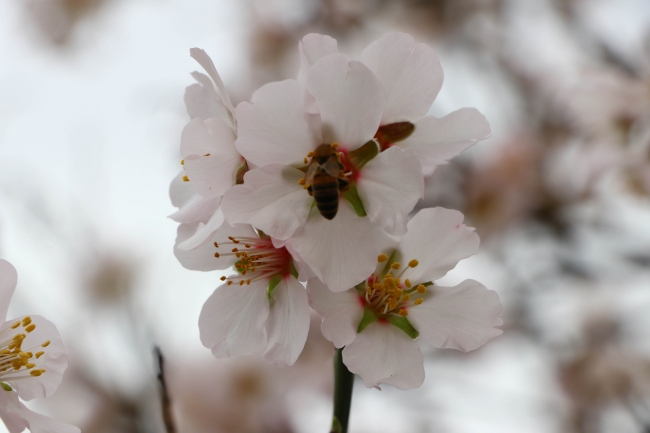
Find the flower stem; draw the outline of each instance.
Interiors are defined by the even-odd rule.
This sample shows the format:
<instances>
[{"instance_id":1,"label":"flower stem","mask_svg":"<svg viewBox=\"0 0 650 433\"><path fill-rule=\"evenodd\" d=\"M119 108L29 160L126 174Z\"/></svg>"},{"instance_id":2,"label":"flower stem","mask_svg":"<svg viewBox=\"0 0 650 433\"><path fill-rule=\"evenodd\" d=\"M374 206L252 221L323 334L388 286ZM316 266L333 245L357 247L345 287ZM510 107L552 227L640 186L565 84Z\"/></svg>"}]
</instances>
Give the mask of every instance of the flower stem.
<instances>
[{"instance_id":1,"label":"flower stem","mask_svg":"<svg viewBox=\"0 0 650 433\"><path fill-rule=\"evenodd\" d=\"M342 349L338 349L336 353L334 364L335 379L334 394L334 409L331 432L329 433L347 433L350 410L354 380L354 374L350 372L343 362L342 357Z\"/></svg>"}]
</instances>

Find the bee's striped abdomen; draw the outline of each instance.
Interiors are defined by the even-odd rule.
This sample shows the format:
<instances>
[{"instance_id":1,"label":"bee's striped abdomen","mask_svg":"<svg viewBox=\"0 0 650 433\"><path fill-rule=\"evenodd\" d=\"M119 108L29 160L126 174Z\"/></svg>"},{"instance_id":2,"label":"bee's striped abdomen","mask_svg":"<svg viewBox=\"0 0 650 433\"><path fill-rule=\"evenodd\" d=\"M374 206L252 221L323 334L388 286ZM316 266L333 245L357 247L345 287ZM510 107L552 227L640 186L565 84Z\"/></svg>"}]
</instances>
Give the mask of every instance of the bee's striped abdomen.
<instances>
[{"instance_id":1,"label":"bee's striped abdomen","mask_svg":"<svg viewBox=\"0 0 650 433\"><path fill-rule=\"evenodd\" d=\"M329 220L333 219L338 211L339 197L338 178L324 174L318 173L314 177L311 187L316 205L319 211L323 217Z\"/></svg>"}]
</instances>

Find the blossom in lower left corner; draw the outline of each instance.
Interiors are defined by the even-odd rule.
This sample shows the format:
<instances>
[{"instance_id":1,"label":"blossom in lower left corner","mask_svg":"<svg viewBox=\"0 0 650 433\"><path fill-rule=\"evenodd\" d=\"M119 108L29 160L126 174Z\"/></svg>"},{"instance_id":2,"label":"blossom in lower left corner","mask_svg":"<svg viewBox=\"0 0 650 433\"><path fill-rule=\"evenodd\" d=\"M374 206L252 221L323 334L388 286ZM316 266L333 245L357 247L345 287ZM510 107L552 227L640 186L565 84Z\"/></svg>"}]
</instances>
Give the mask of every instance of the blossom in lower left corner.
<instances>
[{"instance_id":1,"label":"blossom in lower left corner","mask_svg":"<svg viewBox=\"0 0 650 433\"><path fill-rule=\"evenodd\" d=\"M31 411L19 399L29 400L41 397L48 397L59 387L68 362L60 336L54 324L40 316L24 316L11 320L6 320L0 327L0 388L0 417L10 433L18 433L27 428L33 433L80 433L79 428ZM17 283L17 272L9 262L0 259L0 316L5 317Z\"/></svg>"}]
</instances>

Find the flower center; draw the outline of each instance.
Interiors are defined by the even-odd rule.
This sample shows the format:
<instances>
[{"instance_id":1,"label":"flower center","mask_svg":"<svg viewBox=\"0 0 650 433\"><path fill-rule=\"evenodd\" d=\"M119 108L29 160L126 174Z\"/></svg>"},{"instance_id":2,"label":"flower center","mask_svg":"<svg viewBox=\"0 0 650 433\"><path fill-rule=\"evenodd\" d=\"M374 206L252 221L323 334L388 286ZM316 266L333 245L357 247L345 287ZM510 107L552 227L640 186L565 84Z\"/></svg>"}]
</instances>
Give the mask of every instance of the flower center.
<instances>
[{"instance_id":1,"label":"flower center","mask_svg":"<svg viewBox=\"0 0 650 433\"><path fill-rule=\"evenodd\" d=\"M290 270L291 257L285 247L279 248L274 247L270 238L243 237L234 237L228 236L229 242L224 242L220 243L214 242L214 246L218 249L231 249L227 252L216 252L214 255L216 258L234 256L239 259L234 266L239 275L232 277L221 276L221 281L227 281L228 285L236 284L243 285L265 278L269 278L278 274L287 274Z\"/></svg>"},{"instance_id":2,"label":"flower center","mask_svg":"<svg viewBox=\"0 0 650 433\"><path fill-rule=\"evenodd\" d=\"M366 281L365 293L364 298L366 307L370 308L377 314L381 316L391 315L404 317L408 316L408 309L415 305L420 305L424 300L424 296L427 287L423 284L412 284L408 278L401 280L409 268L415 268L418 264L417 260L411 260L406 267L402 269L401 263L397 262L392 263L385 274L382 277L380 270L384 267L383 263L387 262L388 258L385 254L378 255L378 262L377 269Z\"/></svg>"},{"instance_id":3,"label":"flower center","mask_svg":"<svg viewBox=\"0 0 650 433\"><path fill-rule=\"evenodd\" d=\"M47 371L41 368L35 368L39 363L39 359L46 352L40 349L49 347L50 341L46 341L29 348L22 349L23 343L29 333L31 333L36 327L28 315L20 321L16 321L13 325L0 333L0 381L21 379L22 378L38 377ZM8 385L4 384L2 388L7 389ZM6 335L14 333L13 336Z\"/></svg>"}]
</instances>

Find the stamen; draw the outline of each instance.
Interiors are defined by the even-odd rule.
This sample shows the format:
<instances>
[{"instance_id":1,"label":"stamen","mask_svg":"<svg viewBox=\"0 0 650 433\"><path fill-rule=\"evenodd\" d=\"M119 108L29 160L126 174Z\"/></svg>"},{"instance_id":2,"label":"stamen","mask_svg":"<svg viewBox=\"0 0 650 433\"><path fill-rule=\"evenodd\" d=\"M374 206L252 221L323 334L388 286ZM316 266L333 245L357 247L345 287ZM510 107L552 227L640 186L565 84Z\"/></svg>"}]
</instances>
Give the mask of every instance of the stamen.
<instances>
[{"instance_id":1,"label":"stamen","mask_svg":"<svg viewBox=\"0 0 650 433\"><path fill-rule=\"evenodd\" d=\"M305 178L301 178L298 182L299 185L305 185L306 181L306 179Z\"/></svg>"},{"instance_id":2,"label":"stamen","mask_svg":"<svg viewBox=\"0 0 650 433\"><path fill-rule=\"evenodd\" d=\"M397 270L401 268L401 264L398 262L394 262L391 266L392 269Z\"/></svg>"},{"instance_id":3,"label":"stamen","mask_svg":"<svg viewBox=\"0 0 650 433\"><path fill-rule=\"evenodd\" d=\"M11 327L13 329L15 329L20 326L20 321L18 321L14 323Z\"/></svg>"},{"instance_id":4,"label":"stamen","mask_svg":"<svg viewBox=\"0 0 650 433\"><path fill-rule=\"evenodd\" d=\"M50 345L50 341L49 340L45 342L41 345L41 346L45 348L46 347Z\"/></svg>"},{"instance_id":5,"label":"stamen","mask_svg":"<svg viewBox=\"0 0 650 433\"><path fill-rule=\"evenodd\" d=\"M423 294L426 292L426 287L423 285L421 284L417 286L417 289L418 293Z\"/></svg>"},{"instance_id":6,"label":"stamen","mask_svg":"<svg viewBox=\"0 0 650 433\"><path fill-rule=\"evenodd\" d=\"M182 165L184 165L185 160L183 158L180 163Z\"/></svg>"},{"instance_id":7,"label":"stamen","mask_svg":"<svg viewBox=\"0 0 650 433\"><path fill-rule=\"evenodd\" d=\"M408 263L409 267L413 268L417 267L419 263L418 260L412 259L414 260L412 260Z\"/></svg>"},{"instance_id":8,"label":"stamen","mask_svg":"<svg viewBox=\"0 0 650 433\"><path fill-rule=\"evenodd\" d=\"M185 182L189 182L189 179L187 175L184 175L182 178L183 181Z\"/></svg>"},{"instance_id":9,"label":"stamen","mask_svg":"<svg viewBox=\"0 0 650 433\"><path fill-rule=\"evenodd\" d=\"M25 328L25 330L26 332L31 333L36 327L35 323L30 325Z\"/></svg>"},{"instance_id":10,"label":"stamen","mask_svg":"<svg viewBox=\"0 0 650 433\"><path fill-rule=\"evenodd\" d=\"M405 279L404 284L405 282L406 287L410 289L412 287L411 283L409 279Z\"/></svg>"},{"instance_id":11,"label":"stamen","mask_svg":"<svg viewBox=\"0 0 650 433\"><path fill-rule=\"evenodd\" d=\"M380 254L378 257L377 261L380 263L382 263L388 260L388 256L385 254Z\"/></svg>"},{"instance_id":12,"label":"stamen","mask_svg":"<svg viewBox=\"0 0 650 433\"><path fill-rule=\"evenodd\" d=\"M403 317L409 316L408 315L408 311L405 309L400 309L399 311L399 315Z\"/></svg>"},{"instance_id":13,"label":"stamen","mask_svg":"<svg viewBox=\"0 0 650 433\"><path fill-rule=\"evenodd\" d=\"M418 298L420 299L415 300L414 304L417 305L418 305L422 304L424 300L423 298Z\"/></svg>"}]
</instances>

